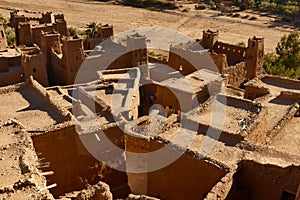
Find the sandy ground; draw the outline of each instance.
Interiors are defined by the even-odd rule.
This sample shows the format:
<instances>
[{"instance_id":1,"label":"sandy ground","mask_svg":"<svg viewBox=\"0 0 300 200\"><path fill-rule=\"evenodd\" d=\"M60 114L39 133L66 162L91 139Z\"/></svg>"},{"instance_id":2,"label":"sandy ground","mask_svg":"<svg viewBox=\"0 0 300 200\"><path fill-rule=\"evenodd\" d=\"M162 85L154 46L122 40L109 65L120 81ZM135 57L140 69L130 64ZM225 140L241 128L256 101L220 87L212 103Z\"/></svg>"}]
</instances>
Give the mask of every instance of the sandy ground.
<instances>
[{"instance_id":1,"label":"sandy ground","mask_svg":"<svg viewBox=\"0 0 300 200\"><path fill-rule=\"evenodd\" d=\"M282 35L292 30L289 26L276 23L276 17L260 15L249 12L241 12L241 17L235 18L222 15L220 11L204 10L194 10L194 4L183 4L183 7L178 10L155 11L147 9L129 7L129 6L114 5L111 3L104 3L95 1L81 0L34 0L0 0L0 13L6 17L9 17L10 9L15 9L38 12L52 11L56 13L64 13L69 26L83 27L88 23L94 21L104 24L108 23L113 25L115 29L115 34L123 31L142 27L157 26L178 30L184 34L194 38L201 38L203 29L215 29L220 31L220 40L235 44L242 41L246 43L249 37L257 36L265 38L265 49L267 52L274 51L277 43ZM242 19L244 15L257 16L257 20ZM182 12L183 9L188 9L188 12Z\"/></svg>"}]
</instances>

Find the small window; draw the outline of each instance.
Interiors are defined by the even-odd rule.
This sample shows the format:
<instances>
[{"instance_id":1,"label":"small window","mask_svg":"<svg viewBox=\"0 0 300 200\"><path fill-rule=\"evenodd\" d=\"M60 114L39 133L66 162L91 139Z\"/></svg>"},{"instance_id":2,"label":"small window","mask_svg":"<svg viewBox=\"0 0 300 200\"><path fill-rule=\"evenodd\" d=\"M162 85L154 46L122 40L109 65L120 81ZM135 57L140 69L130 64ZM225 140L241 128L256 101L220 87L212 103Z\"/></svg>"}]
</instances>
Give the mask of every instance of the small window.
<instances>
[{"instance_id":1,"label":"small window","mask_svg":"<svg viewBox=\"0 0 300 200\"><path fill-rule=\"evenodd\" d=\"M245 57L246 56L246 52L244 51L243 50L243 55L241 56Z\"/></svg>"},{"instance_id":2,"label":"small window","mask_svg":"<svg viewBox=\"0 0 300 200\"><path fill-rule=\"evenodd\" d=\"M36 73L36 68L33 68L33 73Z\"/></svg>"},{"instance_id":3,"label":"small window","mask_svg":"<svg viewBox=\"0 0 300 200\"><path fill-rule=\"evenodd\" d=\"M2 38L4 38L4 34L3 30L1 30L1 34Z\"/></svg>"}]
</instances>

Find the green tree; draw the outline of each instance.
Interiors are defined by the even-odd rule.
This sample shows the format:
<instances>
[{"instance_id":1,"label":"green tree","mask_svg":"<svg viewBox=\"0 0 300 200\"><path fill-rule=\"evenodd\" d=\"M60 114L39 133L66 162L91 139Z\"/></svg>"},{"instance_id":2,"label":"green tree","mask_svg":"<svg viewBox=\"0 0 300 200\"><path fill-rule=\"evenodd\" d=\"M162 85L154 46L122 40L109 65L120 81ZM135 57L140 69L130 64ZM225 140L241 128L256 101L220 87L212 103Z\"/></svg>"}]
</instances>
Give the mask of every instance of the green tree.
<instances>
[{"instance_id":1,"label":"green tree","mask_svg":"<svg viewBox=\"0 0 300 200\"><path fill-rule=\"evenodd\" d=\"M300 75L300 34L298 31L294 31L288 35L284 35L281 39L277 45L276 50L276 54L266 54L264 57L264 64L263 66L266 73L293 78L298 78Z\"/></svg>"},{"instance_id":2,"label":"green tree","mask_svg":"<svg viewBox=\"0 0 300 200\"><path fill-rule=\"evenodd\" d=\"M100 26L102 25L95 22L92 22L86 25L86 30L84 32L86 36L87 34L87 37L96 37L97 35L99 25Z\"/></svg>"},{"instance_id":3,"label":"green tree","mask_svg":"<svg viewBox=\"0 0 300 200\"><path fill-rule=\"evenodd\" d=\"M85 33L81 33L83 32L78 29L74 27L69 27L68 29L69 35L73 37L82 35Z\"/></svg>"},{"instance_id":4,"label":"green tree","mask_svg":"<svg viewBox=\"0 0 300 200\"><path fill-rule=\"evenodd\" d=\"M8 26L8 20L2 16L0 14L0 23L2 23L5 31L6 39L7 37L7 42L8 46L14 46L16 43L16 38L14 28Z\"/></svg>"},{"instance_id":5,"label":"green tree","mask_svg":"<svg viewBox=\"0 0 300 200\"><path fill-rule=\"evenodd\" d=\"M15 32L14 28L10 27L7 27L5 30L5 32L7 40L8 46L14 46L16 43L16 39Z\"/></svg>"},{"instance_id":6,"label":"green tree","mask_svg":"<svg viewBox=\"0 0 300 200\"><path fill-rule=\"evenodd\" d=\"M243 42L239 42L235 45L242 47L246 47L246 43L242 41Z\"/></svg>"},{"instance_id":7,"label":"green tree","mask_svg":"<svg viewBox=\"0 0 300 200\"><path fill-rule=\"evenodd\" d=\"M287 68L291 69L295 69L299 68L300 64L300 35L298 31L294 31L288 35L284 35L281 39L276 48L276 53L279 57L280 64L284 65Z\"/></svg>"}]
</instances>

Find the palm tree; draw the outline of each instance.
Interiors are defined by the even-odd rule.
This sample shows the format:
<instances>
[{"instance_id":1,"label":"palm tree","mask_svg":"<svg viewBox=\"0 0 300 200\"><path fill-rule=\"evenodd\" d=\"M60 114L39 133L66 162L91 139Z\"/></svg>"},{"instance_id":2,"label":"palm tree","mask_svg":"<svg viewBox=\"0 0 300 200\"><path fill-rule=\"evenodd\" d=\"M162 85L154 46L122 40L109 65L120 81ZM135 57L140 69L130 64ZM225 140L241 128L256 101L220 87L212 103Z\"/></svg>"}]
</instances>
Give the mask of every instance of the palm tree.
<instances>
[{"instance_id":1,"label":"palm tree","mask_svg":"<svg viewBox=\"0 0 300 200\"><path fill-rule=\"evenodd\" d=\"M85 35L87 35L87 37L96 37L98 33L98 27L102 25L99 23L99 24L95 22L91 22L91 23L86 25Z\"/></svg>"}]
</instances>

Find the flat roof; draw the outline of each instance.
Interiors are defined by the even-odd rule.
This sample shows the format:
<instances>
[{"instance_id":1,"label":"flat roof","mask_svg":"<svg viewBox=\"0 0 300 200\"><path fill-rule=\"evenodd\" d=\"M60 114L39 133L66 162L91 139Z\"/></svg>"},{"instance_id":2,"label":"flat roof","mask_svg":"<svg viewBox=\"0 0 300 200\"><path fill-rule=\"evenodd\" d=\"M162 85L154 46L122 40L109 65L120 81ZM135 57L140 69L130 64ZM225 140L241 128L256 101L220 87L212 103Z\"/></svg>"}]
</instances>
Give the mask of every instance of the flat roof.
<instances>
[{"instance_id":1,"label":"flat roof","mask_svg":"<svg viewBox=\"0 0 300 200\"><path fill-rule=\"evenodd\" d=\"M43 130L43 128L60 123L63 119L55 109L51 105L47 103L38 96L31 87L23 85L18 89L14 91L8 93L4 93L0 95L0 121L4 122L10 119L15 119L23 124L27 130Z\"/></svg>"}]
</instances>

